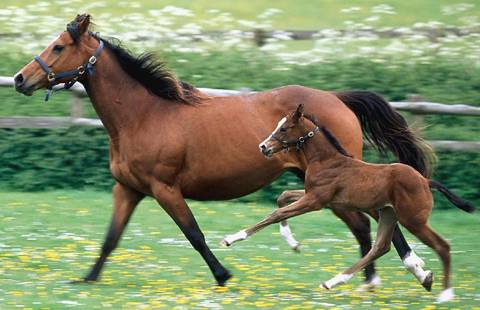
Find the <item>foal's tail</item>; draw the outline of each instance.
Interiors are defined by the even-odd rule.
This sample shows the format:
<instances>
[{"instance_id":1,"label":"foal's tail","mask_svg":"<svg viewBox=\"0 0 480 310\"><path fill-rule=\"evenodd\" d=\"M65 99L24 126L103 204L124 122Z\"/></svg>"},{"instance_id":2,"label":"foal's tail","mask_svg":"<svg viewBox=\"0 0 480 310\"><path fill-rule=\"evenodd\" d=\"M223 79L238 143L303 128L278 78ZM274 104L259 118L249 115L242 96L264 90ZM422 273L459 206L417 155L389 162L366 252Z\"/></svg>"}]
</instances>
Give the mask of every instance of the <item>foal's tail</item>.
<instances>
[{"instance_id":1,"label":"foal's tail","mask_svg":"<svg viewBox=\"0 0 480 310\"><path fill-rule=\"evenodd\" d=\"M387 155L390 150L395 156L399 162L409 165L418 171L425 177L429 178L432 174L433 170L432 165L436 158L435 153L431 147L424 142L421 138L411 131L403 117L384 99L376 93L369 91L347 91L334 94L351 110L355 113L360 122L364 134L367 140L376 148L379 153Z\"/></svg>"},{"instance_id":2,"label":"foal's tail","mask_svg":"<svg viewBox=\"0 0 480 310\"><path fill-rule=\"evenodd\" d=\"M466 212L470 213L474 213L475 209L475 207L471 202L461 198L452 193L447 187L436 181L432 179L428 180L430 187L435 189L441 193L453 204L460 209Z\"/></svg>"}]
</instances>

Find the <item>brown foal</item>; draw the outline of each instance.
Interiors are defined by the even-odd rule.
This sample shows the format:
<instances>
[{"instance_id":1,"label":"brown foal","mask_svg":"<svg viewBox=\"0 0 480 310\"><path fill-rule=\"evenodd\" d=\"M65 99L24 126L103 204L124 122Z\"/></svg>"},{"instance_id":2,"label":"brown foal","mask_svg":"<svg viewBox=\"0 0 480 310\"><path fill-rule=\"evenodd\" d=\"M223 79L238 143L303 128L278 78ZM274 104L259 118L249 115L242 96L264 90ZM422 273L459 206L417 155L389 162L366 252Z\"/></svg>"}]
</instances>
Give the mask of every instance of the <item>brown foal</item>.
<instances>
[{"instance_id":1,"label":"brown foal","mask_svg":"<svg viewBox=\"0 0 480 310\"><path fill-rule=\"evenodd\" d=\"M454 297L450 274L450 247L447 241L430 228L428 221L433 206L433 199L430 188L434 188L443 194L457 207L467 212L474 212L474 206L469 202L453 194L444 186L434 180L425 178L412 167L402 164L369 164L353 158L347 154L338 141L324 126L318 127L314 119L304 114L304 105L300 104L298 108L280 121L272 135L259 145L262 153L269 158L275 153L287 149L294 143L305 152L307 163L305 186L305 195L292 204L276 210L259 223L224 239L221 244L228 245L236 241L243 240L269 225L301 214L326 208L339 212L348 211L363 211L381 209L377 230L377 236L374 245L367 255L351 267L328 281L324 282L321 286L327 289L346 282L357 272L390 250L393 232L397 221L438 254L442 262L444 271L444 289L439 298L439 302L449 301ZM433 274L428 271L424 275L423 284L429 291L433 280ZM294 137L301 138L288 141Z\"/></svg>"}]
</instances>

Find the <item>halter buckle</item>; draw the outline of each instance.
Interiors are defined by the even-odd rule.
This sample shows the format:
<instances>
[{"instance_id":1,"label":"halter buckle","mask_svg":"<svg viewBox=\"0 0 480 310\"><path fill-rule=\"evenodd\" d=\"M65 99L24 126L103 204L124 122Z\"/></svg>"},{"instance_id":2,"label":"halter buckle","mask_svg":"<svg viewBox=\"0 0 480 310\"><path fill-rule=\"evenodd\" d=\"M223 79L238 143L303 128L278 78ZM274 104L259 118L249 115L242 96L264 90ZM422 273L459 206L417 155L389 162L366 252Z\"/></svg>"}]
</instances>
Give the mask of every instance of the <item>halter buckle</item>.
<instances>
[{"instance_id":1,"label":"halter buckle","mask_svg":"<svg viewBox=\"0 0 480 310\"><path fill-rule=\"evenodd\" d=\"M55 80L55 75L52 71L51 73L47 74L47 79L50 83L51 82Z\"/></svg>"},{"instance_id":2,"label":"halter buckle","mask_svg":"<svg viewBox=\"0 0 480 310\"><path fill-rule=\"evenodd\" d=\"M308 137L310 138L314 136L314 132L312 131L308 133Z\"/></svg>"},{"instance_id":3,"label":"halter buckle","mask_svg":"<svg viewBox=\"0 0 480 310\"><path fill-rule=\"evenodd\" d=\"M78 74L82 75L83 74L85 73L86 69L82 66L81 66L77 68L78 72Z\"/></svg>"},{"instance_id":4,"label":"halter buckle","mask_svg":"<svg viewBox=\"0 0 480 310\"><path fill-rule=\"evenodd\" d=\"M89 62L92 66L93 65L96 63L97 59L97 57L95 56L91 56L89 60Z\"/></svg>"}]
</instances>

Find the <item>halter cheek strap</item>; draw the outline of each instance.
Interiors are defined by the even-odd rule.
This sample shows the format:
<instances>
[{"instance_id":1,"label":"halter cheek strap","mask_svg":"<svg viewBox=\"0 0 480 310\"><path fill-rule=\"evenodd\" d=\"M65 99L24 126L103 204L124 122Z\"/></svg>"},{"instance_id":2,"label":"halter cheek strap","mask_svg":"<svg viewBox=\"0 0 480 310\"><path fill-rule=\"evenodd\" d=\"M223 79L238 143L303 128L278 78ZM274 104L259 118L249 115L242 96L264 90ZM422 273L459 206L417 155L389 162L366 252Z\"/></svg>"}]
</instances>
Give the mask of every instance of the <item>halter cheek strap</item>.
<instances>
[{"instance_id":1,"label":"halter cheek strap","mask_svg":"<svg viewBox=\"0 0 480 310\"><path fill-rule=\"evenodd\" d=\"M304 142L308 139L312 137L318 130L319 132L319 127L317 126L314 130L310 132L306 135L297 139L288 141L285 141L281 139L272 133L272 137L280 143L281 143L284 148L284 153L291 152L299 152L303 146ZM289 146L296 144L296 149L290 149Z\"/></svg>"},{"instance_id":2,"label":"halter cheek strap","mask_svg":"<svg viewBox=\"0 0 480 310\"><path fill-rule=\"evenodd\" d=\"M50 96L54 92L53 88L55 80L61 78L69 76L76 75L73 79L66 83L65 83L64 87L54 91L65 89L70 89L77 81L78 77L86 72L94 76L95 70L94 65L96 62L99 55L102 50L104 45L103 41L101 41L96 51L92 57L82 66L78 67L77 69L57 74L53 73L39 56L35 56L34 58L42 67L46 71L49 84L47 87L45 101L48 101Z\"/></svg>"}]
</instances>

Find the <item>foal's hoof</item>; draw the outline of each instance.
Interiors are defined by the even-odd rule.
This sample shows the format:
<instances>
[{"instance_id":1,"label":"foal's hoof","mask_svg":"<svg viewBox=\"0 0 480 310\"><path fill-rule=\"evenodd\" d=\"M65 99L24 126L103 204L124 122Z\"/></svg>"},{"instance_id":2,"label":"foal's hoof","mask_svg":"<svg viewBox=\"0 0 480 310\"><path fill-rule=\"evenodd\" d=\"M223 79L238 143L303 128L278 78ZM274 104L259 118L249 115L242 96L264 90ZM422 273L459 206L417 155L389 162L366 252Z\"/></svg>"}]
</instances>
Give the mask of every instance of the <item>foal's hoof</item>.
<instances>
[{"instance_id":1,"label":"foal's hoof","mask_svg":"<svg viewBox=\"0 0 480 310\"><path fill-rule=\"evenodd\" d=\"M381 280L379 276L376 274L375 273L369 281L367 281L363 282L355 291L360 292L371 292L381 287Z\"/></svg>"},{"instance_id":2,"label":"foal's hoof","mask_svg":"<svg viewBox=\"0 0 480 310\"><path fill-rule=\"evenodd\" d=\"M430 271L428 271L429 273L426 277L422 284L422 285L426 290L430 292L431 291L434 280L434 276L432 272Z\"/></svg>"},{"instance_id":3,"label":"foal's hoof","mask_svg":"<svg viewBox=\"0 0 480 310\"><path fill-rule=\"evenodd\" d=\"M223 239L220 243L221 247L222 246L228 247L232 244L230 243L225 239Z\"/></svg>"},{"instance_id":4,"label":"foal's hoof","mask_svg":"<svg viewBox=\"0 0 480 310\"><path fill-rule=\"evenodd\" d=\"M452 301L455 297L453 288L450 288L443 290L437 299L436 303L442 303Z\"/></svg>"}]
</instances>

